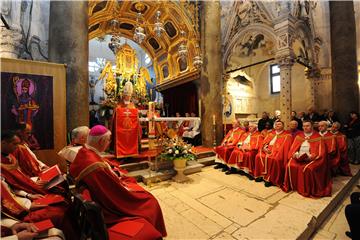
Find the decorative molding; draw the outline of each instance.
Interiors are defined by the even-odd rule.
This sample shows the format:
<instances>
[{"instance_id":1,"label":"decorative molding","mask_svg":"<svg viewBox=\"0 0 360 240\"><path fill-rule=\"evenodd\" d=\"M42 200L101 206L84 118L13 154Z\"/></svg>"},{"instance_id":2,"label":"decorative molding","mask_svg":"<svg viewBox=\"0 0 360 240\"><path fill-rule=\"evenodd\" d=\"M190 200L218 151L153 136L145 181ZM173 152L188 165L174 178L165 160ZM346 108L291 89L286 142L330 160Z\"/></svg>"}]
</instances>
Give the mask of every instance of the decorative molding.
<instances>
[{"instance_id":1,"label":"decorative molding","mask_svg":"<svg viewBox=\"0 0 360 240\"><path fill-rule=\"evenodd\" d=\"M158 83L155 87L157 91L162 91L167 89L172 88L185 83L196 80L200 78L200 72L196 71L197 72L188 72L176 78L172 78L171 80L164 81L159 84Z\"/></svg>"}]
</instances>

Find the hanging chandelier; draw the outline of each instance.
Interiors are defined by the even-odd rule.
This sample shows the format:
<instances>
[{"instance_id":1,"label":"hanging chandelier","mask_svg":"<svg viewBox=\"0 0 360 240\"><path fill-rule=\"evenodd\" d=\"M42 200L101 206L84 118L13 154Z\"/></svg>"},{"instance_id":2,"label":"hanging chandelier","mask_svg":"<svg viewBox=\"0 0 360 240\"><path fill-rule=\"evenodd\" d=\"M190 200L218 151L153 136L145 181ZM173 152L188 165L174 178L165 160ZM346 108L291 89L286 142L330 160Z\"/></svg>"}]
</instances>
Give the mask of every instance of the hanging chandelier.
<instances>
[{"instance_id":1,"label":"hanging chandelier","mask_svg":"<svg viewBox=\"0 0 360 240\"><path fill-rule=\"evenodd\" d=\"M165 31L163 25L163 24L160 20L161 11L160 13L159 9L156 13L156 21L154 25L155 25L154 30L154 31L156 35L156 36L161 37L162 32L164 32Z\"/></svg>"},{"instance_id":2,"label":"hanging chandelier","mask_svg":"<svg viewBox=\"0 0 360 240\"><path fill-rule=\"evenodd\" d=\"M146 36L145 31L144 33L144 28L141 26L140 21L142 17L142 15L140 11L137 14L137 25L134 32L133 38L137 43L141 44L145 38Z\"/></svg>"},{"instance_id":3,"label":"hanging chandelier","mask_svg":"<svg viewBox=\"0 0 360 240\"><path fill-rule=\"evenodd\" d=\"M185 35L186 35L184 30L181 30L180 34L182 39L180 46L179 44L178 53L179 57L183 60L186 60L187 58L188 53L187 44L185 37Z\"/></svg>"},{"instance_id":4,"label":"hanging chandelier","mask_svg":"<svg viewBox=\"0 0 360 240\"><path fill-rule=\"evenodd\" d=\"M135 3L135 8L137 11L137 15L136 22L137 22L133 37L133 38L137 43L141 44L144 40L146 37L145 31L143 26L154 26L154 31L157 37L161 37L162 34L165 30L163 26L163 24L160 20L161 11L156 11L156 20L154 24L147 24L143 23L143 18L142 13L145 9L145 5L140 2Z\"/></svg>"}]
</instances>

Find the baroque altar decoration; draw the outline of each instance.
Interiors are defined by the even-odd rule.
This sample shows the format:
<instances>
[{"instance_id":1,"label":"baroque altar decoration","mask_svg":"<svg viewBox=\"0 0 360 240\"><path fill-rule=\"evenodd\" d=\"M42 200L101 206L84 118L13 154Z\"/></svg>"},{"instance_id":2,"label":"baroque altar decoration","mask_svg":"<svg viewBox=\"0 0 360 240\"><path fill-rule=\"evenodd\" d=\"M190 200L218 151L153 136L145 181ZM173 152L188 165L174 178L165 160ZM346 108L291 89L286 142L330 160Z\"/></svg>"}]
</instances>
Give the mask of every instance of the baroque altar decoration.
<instances>
[{"instance_id":1,"label":"baroque altar decoration","mask_svg":"<svg viewBox=\"0 0 360 240\"><path fill-rule=\"evenodd\" d=\"M146 107L150 99L147 92L146 83L152 84L150 74L147 68L143 67L138 68L138 62L136 50L132 48L129 44L125 43L121 45L115 41L118 39L115 35L109 44L109 48L113 51L116 57L116 64L114 67L109 60L107 62L100 75L97 81L104 80L104 91L106 94L106 98L101 105L104 107L109 107L114 108L121 101L125 84L130 81L134 87L134 93L132 97L132 100L138 108Z\"/></svg>"}]
</instances>

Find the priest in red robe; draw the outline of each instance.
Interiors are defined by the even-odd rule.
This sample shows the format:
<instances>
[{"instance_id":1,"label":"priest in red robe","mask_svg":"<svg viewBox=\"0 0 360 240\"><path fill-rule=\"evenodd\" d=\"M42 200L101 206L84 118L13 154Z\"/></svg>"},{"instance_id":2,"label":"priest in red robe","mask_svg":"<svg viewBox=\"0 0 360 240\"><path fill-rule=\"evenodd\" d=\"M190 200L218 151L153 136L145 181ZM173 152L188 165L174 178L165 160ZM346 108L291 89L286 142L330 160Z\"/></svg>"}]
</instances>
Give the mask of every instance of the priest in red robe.
<instances>
[{"instance_id":1,"label":"priest in red robe","mask_svg":"<svg viewBox=\"0 0 360 240\"><path fill-rule=\"evenodd\" d=\"M341 124L338 122L334 122L331 127L331 133L336 137L337 147L338 162L332 162L331 165L332 172L335 174L339 173L342 175L348 176L352 176L352 175L349 164L348 154L347 145L347 141L346 136L339 131Z\"/></svg>"},{"instance_id":2,"label":"priest in red robe","mask_svg":"<svg viewBox=\"0 0 360 240\"><path fill-rule=\"evenodd\" d=\"M21 141L21 142L18 146L18 147L14 152L13 154L18 161L21 171L25 174L30 177L37 177L40 173L41 171L45 170L49 167L48 166L44 164L44 163L37 159L36 155L30 149L26 141L31 133L31 126L28 124L19 124L16 130L16 134L20 137Z\"/></svg>"},{"instance_id":3,"label":"priest in red robe","mask_svg":"<svg viewBox=\"0 0 360 240\"><path fill-rule=\"evenodd\" d=\"M340 162L340 155L336 153L338 153L338 149L337 145L336 136L331 133L328 129L328 122L326 121L320 121L318 125L319 133L321 136L324 142L326 148L327 156L327 160L330 165L330 169L331 168L336 165ZM333 174L333 176L335 176L335 172L331 174Z\"/></svg>"},{"instance_id":4,"label":"priest in red robe","mask_svg":"<svg viewBox=\"0 0 360 240\"><path fill-rule=\"evenodd\" d=\"M241 136L245 131L240 127L241 125L238 119L232 122L233 128L227 133L222 142L220 146L215 147L214 150L216 154L215 161L218 164L214 167L217 169L222 168L224 172L228 170L227 163L231 154L239 140Z\"/></svg>"},{"instance_id":5,"label":"priest in red robe","mask_svg":"<svg viewBox=\"0 0 360 240\"><path fill-rule=\"evenodd\" d=\"M308 120L304 120L303 127L304 132L297 135L293 143L289 152L289 160L286 171L283 190L287 192L293 190L306 197L322 197L331 195L332 182L331 181L330 167L327 161L326 148L323 140L320 134L319 134L313 130L312 122Z\"/></svg>"},{"instance_id":6,"label":"priest in red robe","mask_svg":"<svg viewBox=\"0 0 360 240\"><path fill-rule=\"evenodd\" d=\"M255 158L258 152L260 146L262 146L263 137L261 133L257 130L257 126L253 123L249 123L249 131L243 134L238 142L237 146L231 154L228 164L229 165L243 171L247 174L250 179L254 179L252 177L254 165Z\"/></svg>"},{"instance_id":7,"label":"priest in red robe","mask_svg":"<svg viewBox=\"0 0 360 240\"><path fill-rule=\"evenodd\" d=\"M275 130L267 135L263 142L263 144L258 153L255 159L255 162L253 170L254 177L258 179L255 180L260 182L262 177L265 182L266 187L273 185L282 186L284 178L285 172L285 168L287 163L289 150L292 143L292 138L291 134L284 130L284 123L278 120L274 124Z\"/></svg>"},{"instance_id":8,"label":"priest in red robe","mask_svg":"<svg viewBox=\"0 0 360 240\"><path fill-rule=\"evenodd\" d=\"M29 221L34 222L49 219L51 219L55 226L62 229L67 229L67 232L71 232L71 224L64 221L64 214L67 210L67 206L65 202L59 205L54 206L40 205L34 205L32 201L43 197L46 195L46 191L19 170L18 163L15 157L11 153L15 151L20 142L20 138L11 131L3 131L1 134L1 196L2 212L6 213L6 214L24 221Z\"/></svg>"},{"instance_id":9,"label":"priest in red robe","mask_svg":"<svg viewBox=\"0 0 360 240\"><path fill-rule=\"evenodd\" d=\"M111 169L110 165L99 154L107 149L111 140L111 132L101 125L96 125L90 131L87 143L84 147L80 149L74 161L70 167L70 173L75 179L78 185L84 185L89 191L92 199L101 206L104 215L105 223L110 225L119 222L121 218L128 217L140 217L146 219L162 236L166 237L166 231L163 217L161 209L156 199L148 192L136 184L129 184L117 176Z\"/></svg>"}]
</instances>

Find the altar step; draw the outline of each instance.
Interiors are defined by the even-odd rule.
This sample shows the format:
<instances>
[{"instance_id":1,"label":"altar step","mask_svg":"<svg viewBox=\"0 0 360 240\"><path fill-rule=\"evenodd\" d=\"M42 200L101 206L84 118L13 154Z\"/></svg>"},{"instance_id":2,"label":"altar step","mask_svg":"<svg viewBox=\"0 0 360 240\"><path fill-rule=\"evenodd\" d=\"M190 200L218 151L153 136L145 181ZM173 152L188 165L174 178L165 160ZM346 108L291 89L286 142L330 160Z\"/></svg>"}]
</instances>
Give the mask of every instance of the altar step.
<instances>
[{"instance_id":1,"label":"altar step","mask_svg":"<svg viewBox=\"0 0 360 240\"><path fill-rule=\"evenodd\" d=\"M165 169L157 165L164 165L163 163L159 163L152 159L151 161L143 159L145 160L139 162L133 163L122 164L121 167L129 172L128 175L136 178L138 182L143 182L147 185L153 183L168 180L172 178L176 173L173 169L165 166ZM214 164L215 160L215 154L211 148L207 148L200 146L195 148L195 154L198 158L194 161L188 161L186 169L184 171L185 174L188 175L198 172L200 172L203 167L208 166ZM161 169L157 171L154 170Z\"/></svg>"}]
</instances>

